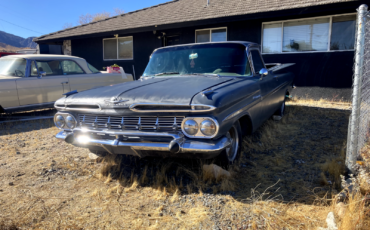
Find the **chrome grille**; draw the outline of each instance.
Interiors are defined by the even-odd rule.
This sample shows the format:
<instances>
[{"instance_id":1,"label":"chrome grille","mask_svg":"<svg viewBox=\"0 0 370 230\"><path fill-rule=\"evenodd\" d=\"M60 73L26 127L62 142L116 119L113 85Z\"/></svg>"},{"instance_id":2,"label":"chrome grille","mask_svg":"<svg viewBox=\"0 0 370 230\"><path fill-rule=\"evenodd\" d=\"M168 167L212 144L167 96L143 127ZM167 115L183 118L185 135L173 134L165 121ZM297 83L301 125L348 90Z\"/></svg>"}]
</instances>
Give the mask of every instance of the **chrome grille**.
<instances>
[{"instance_id":1,"label":"chrome grille","mask_svg":"<svg viewBox=\"0 0 370 230\"><path fill-rule=\"evenodd\" d=\"M79 120L81 127L92 129L101 129L124 130L134 130L157 131L155 130L164 131L172 131L181 129L181 124L184 118L185 117L179 116L173 117L141 117L119 116L107 116L101 115L83 114L79 114Z\"/></svg>"}]
</instances>

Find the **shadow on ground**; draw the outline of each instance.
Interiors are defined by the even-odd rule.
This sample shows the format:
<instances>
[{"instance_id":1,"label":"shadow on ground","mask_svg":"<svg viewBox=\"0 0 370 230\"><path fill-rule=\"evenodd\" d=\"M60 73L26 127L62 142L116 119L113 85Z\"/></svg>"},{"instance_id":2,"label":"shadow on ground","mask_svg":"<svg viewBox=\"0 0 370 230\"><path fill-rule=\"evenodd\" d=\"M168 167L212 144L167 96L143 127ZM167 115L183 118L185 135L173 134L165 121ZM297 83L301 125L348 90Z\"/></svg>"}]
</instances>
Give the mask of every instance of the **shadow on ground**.
<instances>
[{"instance_id":1,"label":"shadow on ground","mask_svg":"<svg viewBox=\"0 0 370 230\"><path fill-rule=\"evenodd\" d=\"M53 119L32 120L24 121L16 121L22 119L32 119L42 117L52 117L56 113L56 109L45 109L47 110L32 111L10 114L0 114L0 136L19 133L26 132L50 128L54 126Z\"/></svg>"},{"instance_id":2,"label":"shadow on ground","mask_svg":"<svg viewBox=\"0 0 370 230\"><path fill-rule=\"evenodd\" d=\"M345 173L344 163L349 111L343 110L296 106L288 106L286 114L281 121L269 120L252 135L244 138L242 155L239 161L230 168L232 178L218 181L206 180L202 171L203 165L213 163L197 160L146 158L140 158L128 156L110 156L97 160L105 162L101 172L103 176L118 180L125 187L129 187L134 183L144 187L148 186L161 189L166 188L170 193L180 189L182 194L189 194L195 192L218 194L229 194L239 201L248 202L248 198L261 194L266 190L266 197L275 197L281 201L286 202L292 201L310 204L323 197L328 197L332 194L337 194L340 187L340 175Z\"/></svg>"}]
</instances>

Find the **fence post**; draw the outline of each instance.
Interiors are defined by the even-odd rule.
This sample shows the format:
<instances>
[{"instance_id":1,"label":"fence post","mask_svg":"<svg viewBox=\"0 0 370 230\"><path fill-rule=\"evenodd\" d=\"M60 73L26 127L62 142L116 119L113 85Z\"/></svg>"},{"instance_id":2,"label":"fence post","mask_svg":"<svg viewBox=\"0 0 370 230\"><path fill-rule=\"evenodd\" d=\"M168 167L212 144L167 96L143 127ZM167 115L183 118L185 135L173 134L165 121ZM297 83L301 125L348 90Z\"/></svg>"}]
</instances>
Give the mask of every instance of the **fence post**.
<instances>
[{"instance_id":1,"label":"fence post","mask_svg":"<svg viewBox=\"0 0 370 230\"><path fill-rule=\"evenodd\" d=\"M362 4L358 9L357 25L355 51L354 77L353 84L352 112L351 114L349 126L349 132L347 144L348 145L346 159L346 165L350 172L350 173L355 174L355 166L358 154L358 144L359 124L359 120L361 100L361 90L363 63L365 36L366 16L368 9L368 5Z\"/></svg>"}]
</instances>

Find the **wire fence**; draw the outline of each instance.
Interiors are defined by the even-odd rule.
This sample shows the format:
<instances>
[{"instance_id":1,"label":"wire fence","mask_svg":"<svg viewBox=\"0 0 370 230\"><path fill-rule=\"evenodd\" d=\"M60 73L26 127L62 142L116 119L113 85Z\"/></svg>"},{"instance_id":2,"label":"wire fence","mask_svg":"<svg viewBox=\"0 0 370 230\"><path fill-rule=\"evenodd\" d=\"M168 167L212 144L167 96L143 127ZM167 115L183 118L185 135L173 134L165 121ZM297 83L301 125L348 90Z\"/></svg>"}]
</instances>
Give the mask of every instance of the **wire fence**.
<instances>
[{"instance_id":1,"label":"wire fence","mask_svg":"<svg viewBox=\"0 0 370 230\"><path fill-rule=\"evenodd\" d=\"M356 162L361 158L360 154L363 148L370 143L370 13L366 5L361 5L358 10L357 17L356 39L355 44L355 52L354 73L353 82L352 105L352 110L349 122L347 146L347 152L346 165L351 173L356 173Z\"/></svg>"}]
</instances>

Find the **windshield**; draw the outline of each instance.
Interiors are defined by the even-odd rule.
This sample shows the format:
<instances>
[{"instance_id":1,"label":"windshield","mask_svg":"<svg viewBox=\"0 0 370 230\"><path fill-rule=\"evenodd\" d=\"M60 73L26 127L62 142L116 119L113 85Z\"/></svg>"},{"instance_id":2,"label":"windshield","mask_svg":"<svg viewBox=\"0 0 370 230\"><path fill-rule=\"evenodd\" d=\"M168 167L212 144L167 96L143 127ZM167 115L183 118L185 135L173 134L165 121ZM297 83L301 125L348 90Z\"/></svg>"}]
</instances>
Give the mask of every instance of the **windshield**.
<instances>
[{"instance_id":1,"label":"windshield","mask_svg":"<svg viewBox=\"0 0 370 230\"><path fill-rule=\"evenodd\" d=\"M244 45L233 43L211 43L207 44L195 45L172 47L158 50L153 53L149 62L144 72L143 76L156 76L186 74L215 74L227 76L239 76L247 74L249 76L250 72L247 63L246 48Z\"/></svg>"},{"instance_id":2,"label":"windshield","mask_svg":"<svg viewBox=\"0 0 370 230\"><path fill-rule=\"evenodd\" d=\"M17 77L24 77L26 73L26 68L27 62L25 59L19 58L1 58L0 61L0 75L12 76Z\"/></svg>"}]
</instances>

